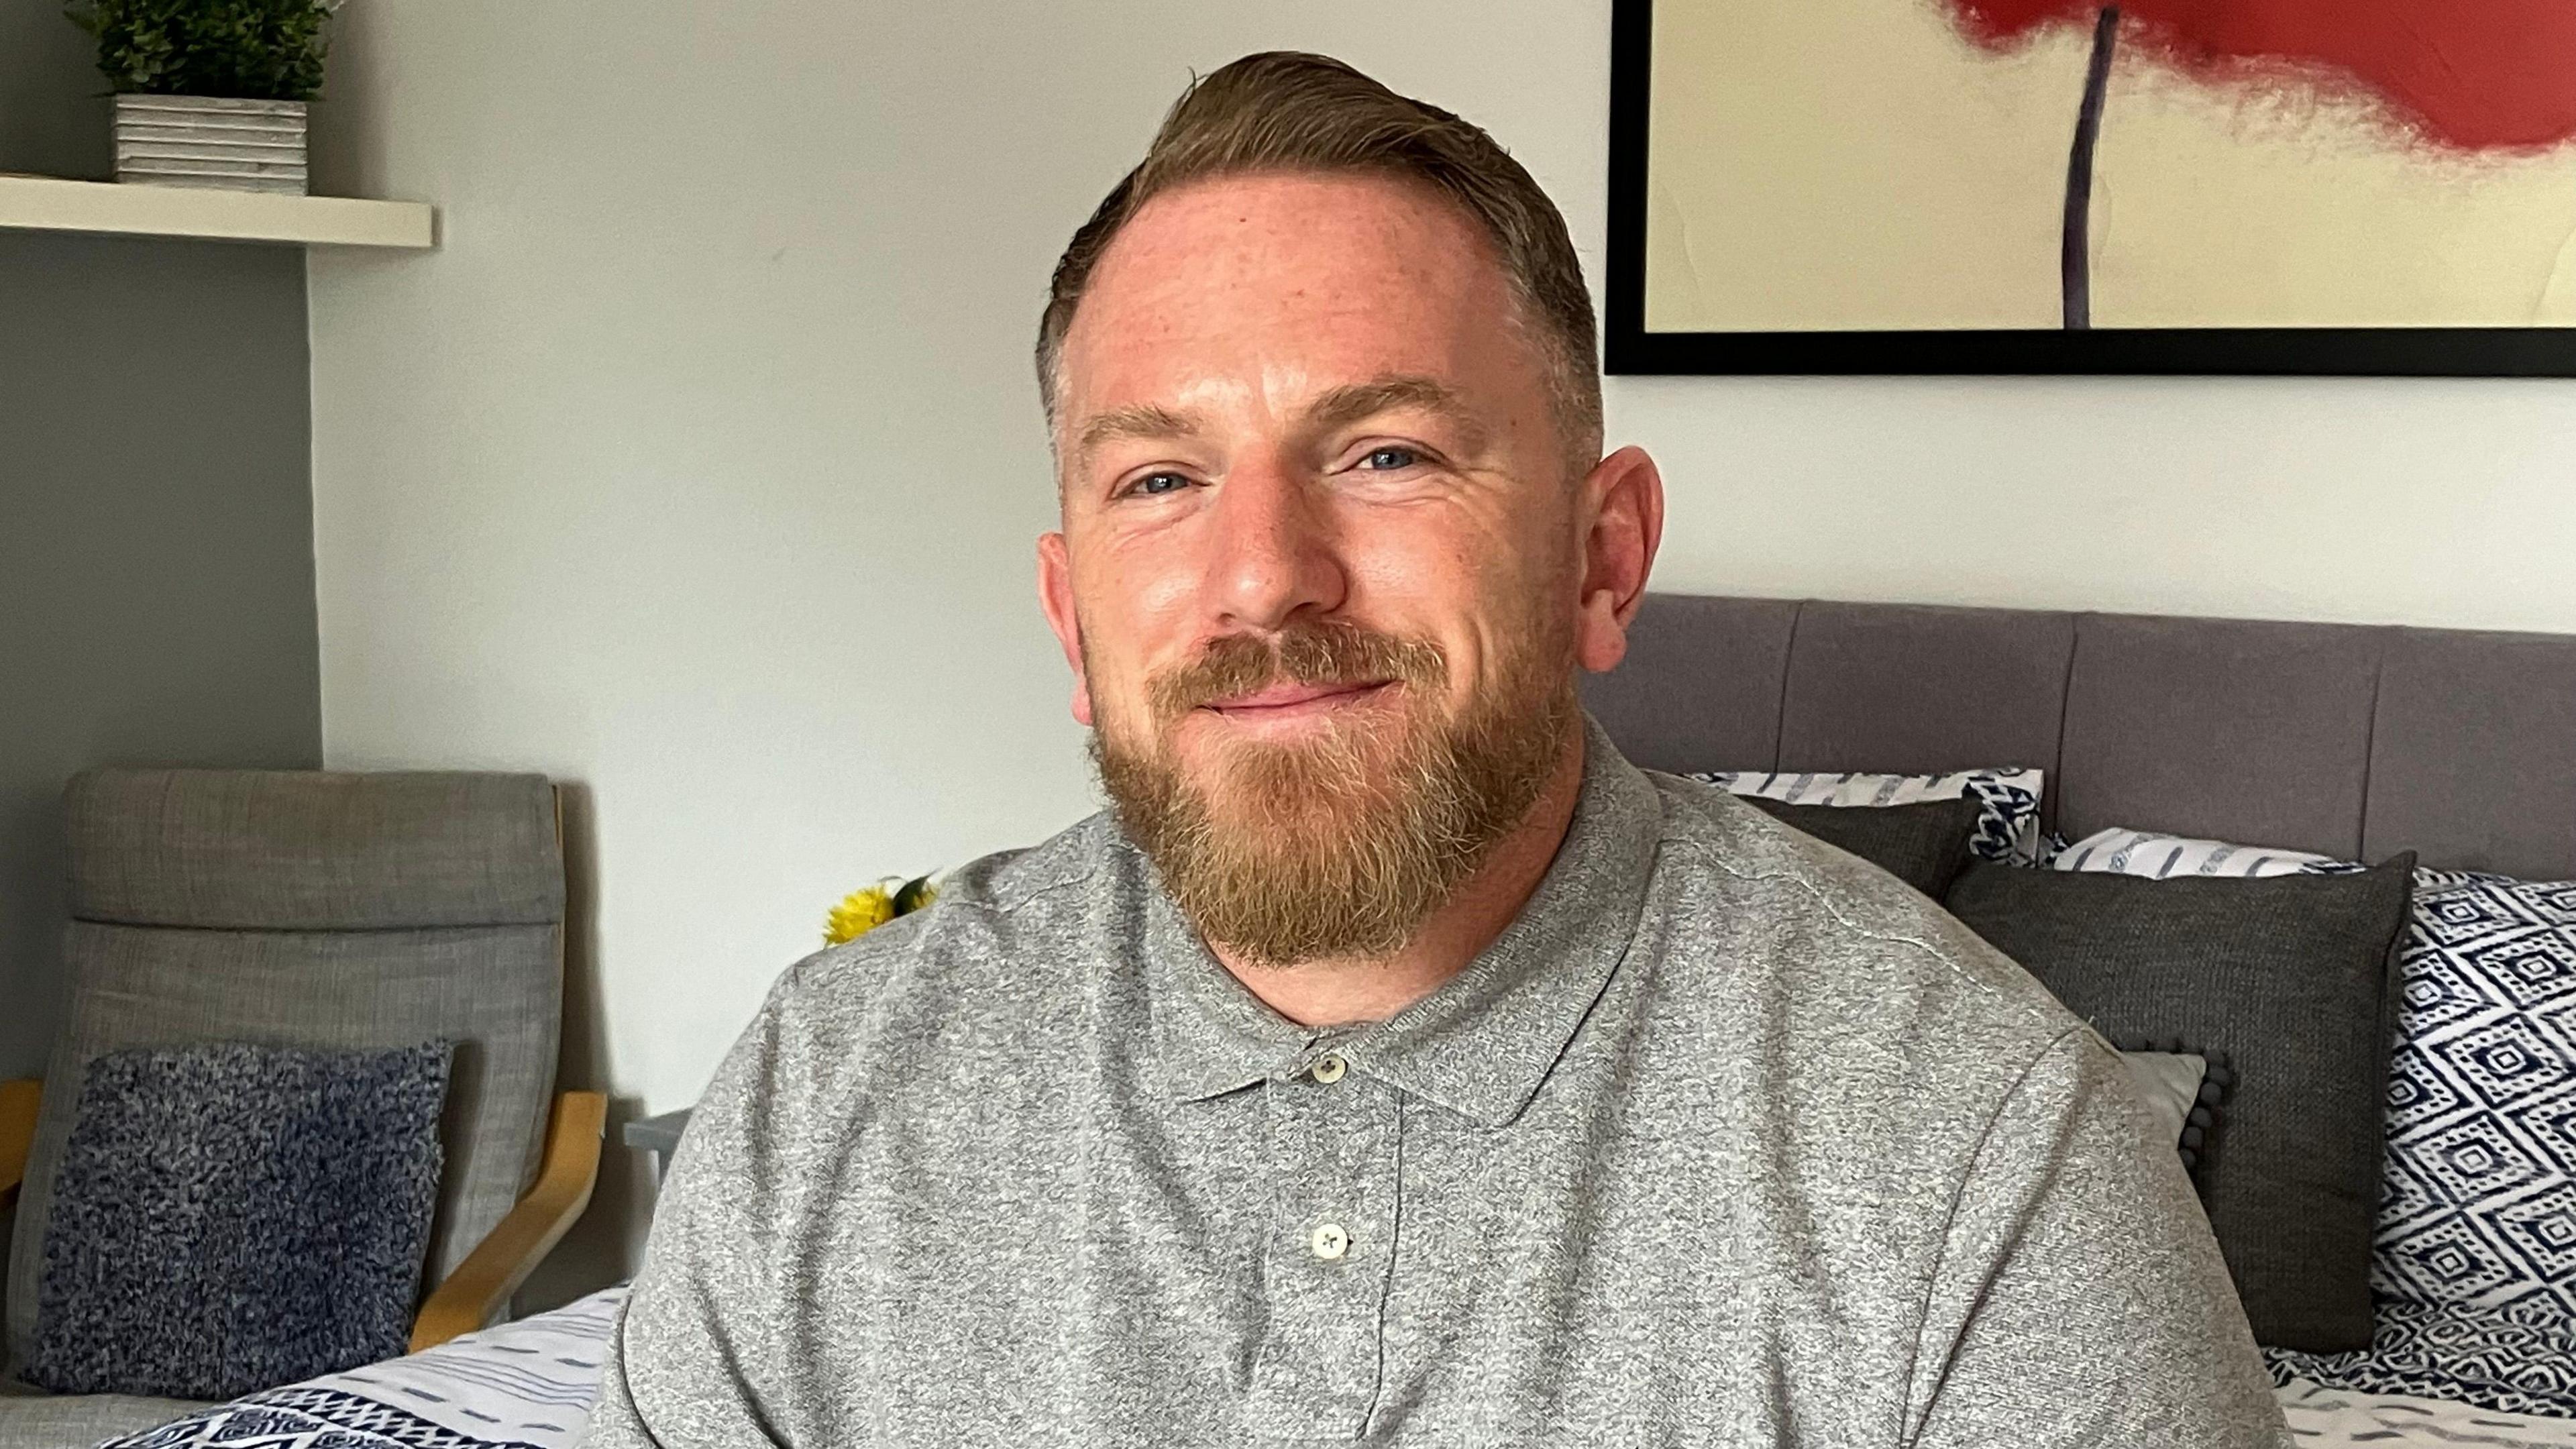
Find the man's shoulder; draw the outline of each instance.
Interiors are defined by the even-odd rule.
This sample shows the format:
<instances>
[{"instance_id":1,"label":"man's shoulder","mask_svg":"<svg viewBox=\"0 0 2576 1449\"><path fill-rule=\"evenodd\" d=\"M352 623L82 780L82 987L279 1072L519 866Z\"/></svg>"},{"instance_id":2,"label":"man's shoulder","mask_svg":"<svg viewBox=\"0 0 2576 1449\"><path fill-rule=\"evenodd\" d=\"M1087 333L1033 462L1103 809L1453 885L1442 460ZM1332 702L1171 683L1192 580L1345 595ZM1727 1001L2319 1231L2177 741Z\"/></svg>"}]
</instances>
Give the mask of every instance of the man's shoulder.
<instances>
[{"instance_id":1,"label":"man's shoulder","mask_svg":"<svg viewBox=\"0 0 2576 1449\"><path fill-rule=\"evenodd\" d=\"M2076 1024L2062 1006L2023 969L2001 955L1938 904L1889 875L1701 782L1649 772L1663 812L1655 897L1676 917L1672 953L1683 967L1735 973L1751 968L1765 993L1821 999L1841 1011L1865 1014L1874 1002L1903 1013L1935 1006L1947 1014L2038 1048ZM1723 944L1718 950L1692 950L1689 942Z\"/></svg>"},{"instance_id":2,"label":"man's shoulder","mask_svg":"<svg viewBox=\"0 0 2576 1449\"><path fill-rule=\"evenodd\" d=\"M1121 895L1135 880L1132 853L1104 821L1088 820L1037 846L984 857L950 874L932 904L795 963L778 978L703 1094L682 1157L712 1165L674 1171L676 1181L696 1182L707 1173L747 1183L781 1203L802 1203L861 1125L890 1111L933 1133L991 1111L1019 1121L1059 1083L1062 1052L1097 1015Z\"/></svg>"},{"instance_id":3,"label":"man's shoulder","mask_svg":"<svg viewBox=\"0 0 2576 1449\"><path fill-rule=\"evenodd\" d=\"M772 1036L783 1056L839 1077L842 1063L896 1064L943 1041L972 1040L987 1048L1074 1029L1111 953L1107 944L1138 895L1142 865L1111 824L1095 816L1038 845L986 856L949 873L931 905L798 961L779 978L753 1027Z\"/></svg>"}]
</instances>

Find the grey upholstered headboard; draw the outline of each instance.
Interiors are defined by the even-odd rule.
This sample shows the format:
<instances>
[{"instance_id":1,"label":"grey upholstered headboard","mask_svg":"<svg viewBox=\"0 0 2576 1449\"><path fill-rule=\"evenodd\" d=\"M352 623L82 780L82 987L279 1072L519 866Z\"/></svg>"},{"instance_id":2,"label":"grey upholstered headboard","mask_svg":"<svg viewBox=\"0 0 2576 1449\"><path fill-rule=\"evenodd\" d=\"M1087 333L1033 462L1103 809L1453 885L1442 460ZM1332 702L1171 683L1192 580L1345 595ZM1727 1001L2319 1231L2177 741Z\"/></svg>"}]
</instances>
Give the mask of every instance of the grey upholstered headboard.
<instances>
[{"instance_id":1,"label":"grey upholstered headboard","mask_svg":"<svg viewBox=\"0 0 2576 1449\"><path fill-rule=\"evenodd\" d=\"M1651 768L1929 772L2001 764L2047 769L2050 823L2072 839L2113 824L2377 860L2411 848L2430 866L2495 870L2532 879L2576 879L2576 637L2143 616L1657 595L1642 610L1625 664L1585 683L1585 701L1633 761Z\"/></svg>"}]
</instances>

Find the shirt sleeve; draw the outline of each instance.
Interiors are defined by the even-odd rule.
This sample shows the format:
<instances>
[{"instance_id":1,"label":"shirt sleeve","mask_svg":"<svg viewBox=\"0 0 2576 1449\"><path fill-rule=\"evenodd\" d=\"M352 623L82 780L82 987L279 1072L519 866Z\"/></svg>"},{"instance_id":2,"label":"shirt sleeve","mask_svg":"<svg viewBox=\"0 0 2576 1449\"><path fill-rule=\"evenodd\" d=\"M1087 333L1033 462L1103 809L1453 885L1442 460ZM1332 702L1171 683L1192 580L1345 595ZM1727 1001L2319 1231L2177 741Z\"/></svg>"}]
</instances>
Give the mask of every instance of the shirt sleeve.
<instances>
[{"instance_id":1,"label":"shirt sleeve","mask_svg":"<svg viewBox=\"0 0 2576 1449\"><path fill-rule=\"evenodd\" d=\"M775 1201L780 1126L770 1115L777 1053L776 996L737 1043L696 1109L658 1197L643 1261L610 1339L599 1397L581 1442L586 1449L770 1449L787 1444L779 1386L770 1375L782 1359L777 1341L783 1315L775 1288L775 1228L746 1210L745 1204Z\"/></svg>"},{"instance_id":2,"label":"shirt sleeve","mask_svg":"<svg viewBox=\"0 0 2576 1449\"><path fill-rule=\"evenodd\" d=\"M1929 1299L1909 1415L1919 1427L1904 1441L1918 1449L2119 1445L2145 1449L2273 1449L2288 1442L2271 1385L2202 1208L2171 1144L2160 1141L2113 1051L2080 1027L2059 1038L2036 1059L1996 1114L1962 1185Z\"/></svg>"}]
</instances>

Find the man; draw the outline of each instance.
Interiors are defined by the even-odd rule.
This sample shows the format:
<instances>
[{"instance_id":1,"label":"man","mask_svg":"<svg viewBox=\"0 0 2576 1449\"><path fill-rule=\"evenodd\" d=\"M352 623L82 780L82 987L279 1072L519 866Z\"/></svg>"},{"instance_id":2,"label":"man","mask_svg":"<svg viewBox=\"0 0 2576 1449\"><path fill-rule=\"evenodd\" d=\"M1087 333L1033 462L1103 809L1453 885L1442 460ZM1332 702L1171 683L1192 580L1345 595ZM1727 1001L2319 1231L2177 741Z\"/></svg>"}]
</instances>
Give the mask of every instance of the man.
<instances>
[{"instance_id":1,"label":"man","mask_svg":"<svg viewBox=\"0 0 2576 1449\"><path fill-rule=\"evenodd\" d=\"M1894 880L1702 787L1634 770L1580 714L1572 676L1617 664L1656 549L1664 503L1654 465L1633 447L1603 457L1591 312L1564 223L1529 177L1480 130L1317 56L1244 58L1196 84L1058 266L1038 345L1063 521L1040 545L1040 586L1113 809L1040 846L963 869L936 906L791 970L715 1079L673 1168L590 1432L594 1446L1380 1445L2257 1446L2280 1434L2267 1381L2191 1188L2122 1085L2114 1056L2027 977Z\"/></svg>"}]
</instances>

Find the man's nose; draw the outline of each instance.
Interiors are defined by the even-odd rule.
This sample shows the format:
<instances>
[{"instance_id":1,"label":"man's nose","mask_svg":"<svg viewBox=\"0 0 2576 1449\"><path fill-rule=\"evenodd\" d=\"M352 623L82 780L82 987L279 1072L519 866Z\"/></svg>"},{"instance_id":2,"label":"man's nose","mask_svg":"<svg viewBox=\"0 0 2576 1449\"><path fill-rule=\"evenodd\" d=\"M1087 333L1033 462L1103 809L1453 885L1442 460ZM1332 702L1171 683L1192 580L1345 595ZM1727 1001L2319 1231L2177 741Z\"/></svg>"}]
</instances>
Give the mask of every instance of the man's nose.
<instances>
[{"instance_id":1,"label":"man's nose","mask_svg":"<svg viewBox=\"0 0 2576 1449\"><path fill-rule=\"evenodd\" d=\"M1272 462L1239 463L1221 482L1211 520L1210 601L1221 627L1265 631L1281 628L1303 611L1327 613L1343 605L1347 584L1330 518L1314 482Z\"/></svg>"}]
</instances>

